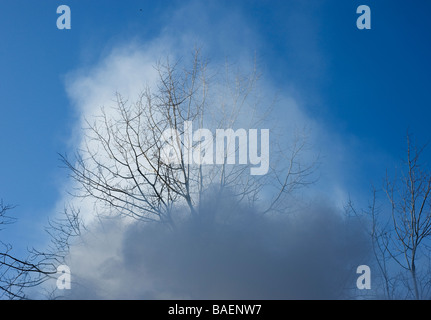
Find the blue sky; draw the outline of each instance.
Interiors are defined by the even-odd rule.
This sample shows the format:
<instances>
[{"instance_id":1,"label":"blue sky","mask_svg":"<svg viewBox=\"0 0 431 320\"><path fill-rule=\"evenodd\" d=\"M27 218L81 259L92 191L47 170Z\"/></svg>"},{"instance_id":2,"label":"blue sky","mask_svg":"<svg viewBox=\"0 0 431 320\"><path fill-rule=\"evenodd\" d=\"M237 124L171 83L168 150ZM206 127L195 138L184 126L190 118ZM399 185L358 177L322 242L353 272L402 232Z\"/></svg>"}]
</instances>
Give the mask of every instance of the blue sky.
<instances>
[{"instance_id":1,"label":"blue sky","mask_svg":"<svg viewBox=\"0 0 431 320\"><path fill-rule=\"evenodd\" d=\"M431 3L416 0L411 2L374 0L354 1L331 0L321 1L163 1L75 1L41 1L18 0L0 2L0 95L1 99L0 130L0 199L17 206L12 213L20 220L3 234L8 237L5 241L24 245L37 243L41 232L60 199L67 172L61 168L58 153L73 153L70 142L79 114L72 104L66 89L67 76L77 70L85 70L95 65L117 46L133 40L145 43L167 34L174 38L186 33L205 39L208 51L214 60L236 55L238 49L256 53L266 78L276 90L290 95L300 102L305 113L337 134L346 144L355 149L355 175L351 176L352 188L366 188L370 180L378 183L384 175L384 169L391 166L403 156L405 136L408 127L421 144L429 140L431 65L431 22L427 15L431 8ZM372 30L358 30L356 26L356 8L362 4L369 5L372 11ZM72 30L58 30L56 8L63 3L69 5L72 12Z\"/></svg>"}]
</instances>

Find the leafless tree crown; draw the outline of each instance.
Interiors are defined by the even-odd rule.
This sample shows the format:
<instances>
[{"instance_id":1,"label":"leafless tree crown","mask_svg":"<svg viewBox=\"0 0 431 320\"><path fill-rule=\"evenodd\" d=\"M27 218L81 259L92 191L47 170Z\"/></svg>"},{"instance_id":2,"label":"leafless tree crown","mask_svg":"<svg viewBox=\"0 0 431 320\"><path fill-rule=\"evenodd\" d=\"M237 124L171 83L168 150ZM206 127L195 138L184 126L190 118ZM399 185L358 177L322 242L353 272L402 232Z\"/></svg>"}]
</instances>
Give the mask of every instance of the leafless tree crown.
<instances>
[{"instance_id":1,"label":"leafless tree crown","mask_svg":"<svg viewBox=\"0 0 431 320\"><path fill-rule=\"evenodd\" d=\"M281 210L286 206L285 196L297 188L311 183L315 163L304 164L300 161L302 153L306 147L306 139L298 135L288 149L277 142L271 141L271 160L268 174L263 176L249 176L249 165L232 165L225 162L221 165L192 164L185 161L184 146L184 123L192 123L194 129L206 128L214 130L228 128L259 128L264 122L272 105L271 101L261 99L257 90L259 77L255 67L246 75L234 72L228 64L222 72L212 72L197 50L188 66L183 63L158 63L155 67L158 73L158 83L144 90L137 100L132 102L117 92L113 108L102 107L98 118L86 120L85 141L73 159L62 156L63 161L79 188L74 196L94 198L110 211L142 220L175 223L172 215L174 206L185 206L192 216L197 215L200 200L204 191L215 186L221 190L227 188L241 200L253 205L262 199L262 212ZM167 142L160 137L167 128L179 131L180 139L172 139L171 143L179 153L175 155L179 161L173 163L165 162L162 154ZM193 148L200 142L193 142Z\"/></svg>"}]
</instances>

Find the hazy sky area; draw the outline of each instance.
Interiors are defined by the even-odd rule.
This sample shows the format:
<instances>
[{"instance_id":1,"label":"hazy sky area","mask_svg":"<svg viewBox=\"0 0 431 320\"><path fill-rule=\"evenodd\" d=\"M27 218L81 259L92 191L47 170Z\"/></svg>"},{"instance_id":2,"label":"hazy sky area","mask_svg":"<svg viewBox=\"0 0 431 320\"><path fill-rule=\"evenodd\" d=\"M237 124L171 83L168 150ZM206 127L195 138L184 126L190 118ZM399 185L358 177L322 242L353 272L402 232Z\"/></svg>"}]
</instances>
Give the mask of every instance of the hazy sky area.
<instances>
[{"instance_id":1,"label":"hazy sky area","mask_svg":"<svg viewBox=\"0 0 431 320\"><path fill-rule=\"evenodd\" d=\"M278 132L281 145L291 142L294 129L306 129L310 146L301 160L306 163L318 156L317 181L294 194L292 218L258 216L258 208L245 206L225 194L208 194L200 208L202 214L231 216L226 228L207 227L185 220L174 234L159 226L105 219L96 224L92 199L73 203L80 206L91 231L71 249L69 261L75 283L70 298L206 299L315 298L355 298L356 265L373 263L363 221L343 219L343 208L351 198L362 209L369 204L371 183L380 188L387 169L391 174L405 155L407 129L420 145L430 141L431 32L430 3L425 1L348 0L218 1L75 0L57 1L14 0L0 2L0 199L16 207L10 213L18 220L0 232L0 240L12 244L17 255L25 255L28 247L44 248L50 239L45 231L49 220L58 216L71 198L68 193L74 186L60 159L60 155L72 156L83 144L84 119L96 116L101 107L112 105L116 91L133 101L147 85L154 86L157 76L153 65L167 57L189 61L197 45L209 62L210 71L219 68L227 61L244 71L255 63L261 75L260 90L266 104L276 96L270 120L260 126ZM358 6L364 4L372 9L372 30L359 30L356 25ZM58 30L56 8L63 3L71 8L71 30ZM422 156L425 163L431 158L429 147Z\"/></svg>"}]
</instances>

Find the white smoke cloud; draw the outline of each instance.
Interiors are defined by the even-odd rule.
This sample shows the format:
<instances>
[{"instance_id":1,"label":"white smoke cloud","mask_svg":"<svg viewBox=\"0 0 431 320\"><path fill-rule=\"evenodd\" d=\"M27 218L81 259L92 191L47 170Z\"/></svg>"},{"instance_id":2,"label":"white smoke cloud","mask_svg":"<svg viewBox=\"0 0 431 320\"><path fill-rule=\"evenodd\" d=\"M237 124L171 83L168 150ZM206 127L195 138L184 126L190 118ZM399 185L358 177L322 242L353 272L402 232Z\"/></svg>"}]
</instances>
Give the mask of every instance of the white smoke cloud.
<instances>
[{"instance_id":1,"label":"white smoke cloud","mask_svg":"<svg viewBox=\"0 0 431 320\"><path fill-rule=\"evenodd\" d=\"M296 215L265 217L258 216L253 208L247 208L228 196L218 197L210 194L201 212L206 221L186 220L180 223L175 231L168 230L165 226L120 219L95 219L99 209L92 199L77 200L66 196L58 202L61 209L67 201L80 208L89 230L78 243L72 246L67 261L73 276L73 288L67 296L71 298L122 299L158 299L181 298L204 299L240 299L333 298L348 297L347 287L354 286L355 267L367 260L365 239L359 225L344 218L340 209L347 199L345 187L339 178L347 171L344 158L341 162L335 155L349 154L340 139L307 114L299 102L288 96L279 93L272 117L271 128L280 128L280 140L289 143L297 129L307 128L311 149L303 155L305 161L310 161L319 152L325 162L319 169L324 173L320 182L306 191L293 206ZM203 8L186 5L172 14L172 20L159 37L149 42L133 41L120 44L92 68L71 72L66 81L67 92L80 117L73 139L74 148L81 148L84 142L81 128L85 126L85 120L97 115L101 107L113 106L116 92L133 102L147 85L154 86L157 76L154 66L158 60L169 56L174 59L190 55L196 43L203 45L204 51L228 54L241 67L253 60L252 42L258 39L236 11L229 13L223 22L214 22L213 30L202 20L183 28L177 27L190 19L183 19L197 11L204 17L211 14ZM271 82L264 77L262 83L262 96L271 97L275 94ZM73 180L64 187L68 191L75 187ZM326 200L321 203L311 199L319 199L323 194ZM223 59L218 56L212 63L216 65ZM234 34L231 30L242 30ZM216 211L215 204L220 206Z\"/></svg>"}]
</instances>

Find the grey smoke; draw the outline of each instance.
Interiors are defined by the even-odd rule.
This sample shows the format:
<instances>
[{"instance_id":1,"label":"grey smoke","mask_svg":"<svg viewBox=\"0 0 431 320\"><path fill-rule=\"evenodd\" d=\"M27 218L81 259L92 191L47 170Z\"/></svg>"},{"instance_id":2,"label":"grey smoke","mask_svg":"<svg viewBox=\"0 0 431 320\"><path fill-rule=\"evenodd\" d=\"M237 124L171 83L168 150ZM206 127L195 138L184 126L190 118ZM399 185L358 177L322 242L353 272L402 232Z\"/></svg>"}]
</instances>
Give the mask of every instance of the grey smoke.
<instances>
[{"instance_id":1,"label":"grey smoke","mask_svg":"<svg viewBox=\"0 0 431 320\"><path fill-rule=\"evenodd\" d=\"M202 204L198 217L188 218L178 210L179 219L174 230L162 224L150 224L137 221L126 225L117 219L105 220L92 230L85 242L85 246L72 249L71 267L73 279L72 289L66 297L77 299L272 299L355 299L356 267L368 261L368 240L360 224L352 218L345 218L339 210L322 201L317 201L291 214L275 214L263 216L254 209L243 206L226 192L221 195L217 193L208 194Z\"/></svg>"}]
</instances>

